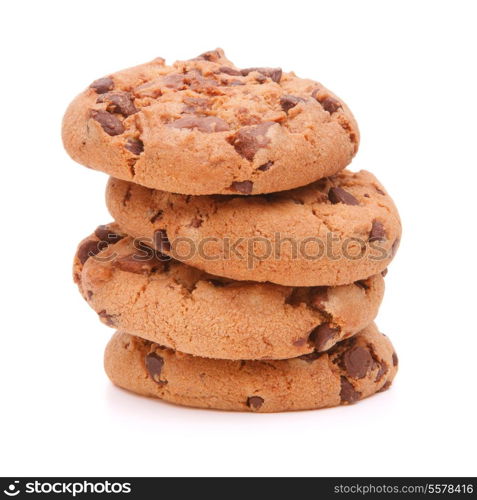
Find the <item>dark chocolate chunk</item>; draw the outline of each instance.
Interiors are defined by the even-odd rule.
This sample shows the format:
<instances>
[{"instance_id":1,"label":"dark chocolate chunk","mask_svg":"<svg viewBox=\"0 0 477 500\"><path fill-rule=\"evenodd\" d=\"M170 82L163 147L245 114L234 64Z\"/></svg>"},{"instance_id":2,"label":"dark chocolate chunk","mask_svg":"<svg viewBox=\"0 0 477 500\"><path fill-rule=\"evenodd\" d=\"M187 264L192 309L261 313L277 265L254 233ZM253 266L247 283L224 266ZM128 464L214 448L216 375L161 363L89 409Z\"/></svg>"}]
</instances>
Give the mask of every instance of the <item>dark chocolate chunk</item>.
<instances>
[{"instance_id":1,"label":"dark chocolate chunk","mask_svg":"<svg viewBox=\"0 0 477 500\"><path fill-rule=\"evenodd\" d=\"M105 311L107 310L103 310L98 313L99 318L102 322L111 327L116 327L117 325L116 326L115 316L110 314Z\"/></svg>"},{"instance_id":2,"label":"dark chocolate chunk","mask_svg":"<svg viewBox=\"0 0 477 500\"><path fill-rule=\"evenodd\" d=\"M114 84L113 80L109 77L105 77L94 81L89 87L95 90L97 94L102 94L107 92L113 89L114 88Z\"/></svg>"},{"instance_id":3,"label":"dark chocolate chunk","mask_svg":"<svg viewBox=\"0 0 477 500\"><path fill-rule=\"evenodd\" d=\"M132 96L129 92L108 92L99 96L97 100L98 103L107 103L107 111L114 113L119 113L125 117L129 116L138 112L138 111L134 104Z\"/></svg>"},{"instance_id":4,"label":"dark chocolate chunk","mask_svg":"<svg viewBox=\"0 0 477 500\"><path fill-rule=\"evenodd\" d=\"M254 126L245 127L239 130L232 136L228 138L228 142L234 147L238 154L250 161L252 161L258 150L265 147L270 143L270 139L266 135L270 127L274 125L277 122L264 122Z\"/></svg>"},{"instance_id":5,"label":"dark chocolate chunk","mask_svg":"<svg viewBox=\"0 0 477 500\"><path fill-rule=\"evenodd\" d=\"M261 165L256 169L262 171L267 171L274 163L273 161L269 161Z\"/></svg>"},{"instance_id":6,"label":"dark chocolate chunk","mask_svg":"<svg viewBox=\"0 0 477 500\"><path fill-rule=\"evenodd\" d=\"M280 104L282 108L285 112L287 112L292 108L296 106L299 102L305 102L305 99L302 98L297 96L291 95L285 95L280 98Z\"/></svg>"},{"instance_id":7,"label":"dark chocolate chunk","mask_svg":"<svg viewBox=\"0 0 477 500\"><path fill-rule=\"evenodd\" d=\"M235 76L241 76L241 72L240 71L230 67L226 66L221 66L219 69L220 72L230 75Z\"/></svg>"},{"instance_id":8,"label":"dark chocolate chunk","mask_svg":"<svg viewBox=\"0 0 477 500\"><path fill-rule=\"evenodd\" d=\"M111 231L107 225L101 225L96 228L95 232L95 236L100 240L109 244L116 243L125 237Z\"/></svg>"},{"instance_id":9,"label":"dark chocolate chunk","mask_svg":"<svg viewBox=\"0 0 477 500\"><path fill-rule=\"evenodd\" d=\"M397 366L398 364L398 357L396 353L397 352L393 352L392 358L393 364L393 366Z\"/></svg>"},{"instance_id":10,"label":"dark chocolate chunk","mask_svg":"<svg viewBox=\"0 0 477 500\"><path fill-rule=\"evenodd\" d=\"M107 246L107 243L101 241L93 240L87 240L81 244L77 251L77 255L79 260L81 264L85 263L89 257L96 255Z\"/></svg>"},{"instance_id":11,"label":"dark chocolate chunk","mask_svg":"<svg viewBox=\"0 0 477 500\"><path fill-rule=\"evenodd\" d=\"M358 201L353 195L346 191L342 188L338 187L331 187L328 193L328 199L334 204L342 203L348 205L359 205Z\"/></svg>"},{"instance_id":12,"label":"dark chocolate chunk","mask_svg":"<svg viewBox=\"0 0 477 500\"><path fill-rule=\"evenodd\" d=\"M357 379L364 378L373 364L373 359L369 350L362 346L356 346L344 352L343 357L343 364L347 372L352 378Z\"/></svg>"},{"instance_id":13,"label":"dark chocolate chunk","mask_svg":"<svg viewBox=\"0 0 477 500\"><path fill-rule=\"evenodd\" d=\"M152 379L158 384L163 385L168 382L160 379L161 374L164 364L164 359L160 356L154 352L150 352L152 353L147 354L145 358L145 362L147 370Z\"/></svg>"},{"instance_id":14,"label":"dark chocolate chunk","mask_svg":"<svg viewBox=\"0 0 477 500\"><path fill-rule=\"evenodd\" d=\"M254 67L256 68L250 68L242 69L241 72L242 75L245 76L252 72L257 72L266 77L269 78L275 82L280 82L282 74L282 70L283 69L279 68Z\"/></svg>"},{"instance_id":15,"label":"dark chocolate chunk","mask_svg":"<svg viewBox=\"0 0 477 500\"><path fill-rule=\"evenodd\" d=\"M372 227L368 238L369 242L380 241L385 239L385 230L383 224L379 221L375 219L372 223Z\"/></svg>"},{"instance_id":16,"label":"dark chocolate chunk","mask_svg":"<svg viewBox=\"0 0 477 500\"><path fill-rule=\"evenodd\" d=\"M252 396L247 399L247 406L254 410L258 410L263 405L264 401L264 399L258 396Z\"/></svg>"},{"instance_id":17,"label":"dark chocolate chunk","mask_svg":"<svg viewBox=\"0 0 477 500\"><path fill-rule=\"evenodd\" d=\"M324 303L328 301L328 286L320 286L318 287L313 287L310 291L310 305L314 308L320 310L324 310Z\"/></svg>"},{"instance_id":18,"label":"dark chocolate chunk","mask_svg":"<svg viewBox=\"0 0 477 500\"><path fill-rule=\"evenodd\" d=\"M123 133L125 129L121 121L114 115L106 111L102 110L91 110L91 117L100 124L103 129L108 135L113 136L119 135Z\"/></svg>"},{"instance_id":19,"label":"dark chocolate chunk","mask_svg":"<svg viewBox=\"0 0 477 500\"><path fill-rule=\"evenodd\" d=\"M210 133L228 131L230 128L228 124L223 120L217 117L210 116L204 117L191 116L187 116L176 120L170 123L169 126L175 128L197 129L202 132L206 133Z\"/></svg>"},{"instance_id":20,"label":"dark chocolate chunk","mask_svg":"<svg viewBox=\"0 0 477 500\"><path fill-rule=\"evenodd\" d=\"M171 245L167 235L167 233L165 229L160 229L155 231L154 236L154 240L155 248L161 252L167 252L171 250Z\"/></svg>"},{"instance_id":21,"label":"dark chocolate chunk","mask_svg":"<svg viewBox=\"0 0 477 500\"><path fill-rule=\"evenodd\" d=\"M140 139L136 138L128 138L126 143L125 146L126 149L136 155L140 155L143 151L144 149L144 145L142 141Z\"/></svg>"},{"instance_id":22,"label":"dark chocolate chunk","mask_svg":"<svg viewBox=\"0 0 477 500\"><path fill-rule=\"evenodd\" d=\"M231 184L230 189L237 192L244 194L251 194L253 189L253 182L251 181L236 181Z\"/></svg>"},{"instance_id":23,"label":"dark chocolate chunk","mask_svg":"<svg viewBox=\"0 0 477 500\"><path fill-rule=\"evenodd\" d=\"M332 327L330 323L323 323L311 331L309 338L309 342L315 346L316 351L322 351L326 347L327 343L337 335L340 331L340 329L336 327Z\"/></svg>"},{"instance_id":24,"label":"dark chocolate chunk","mask_svg":"<svg viewBox=\"0 0 477 500\"><path fill-rule=\"evenodd\" d=\"M359 280L353 283L360 288L365 289L363 290L368 290L370 287L367 282L367 280Z\"/></svg>"},{"instance_id":25,"label":"dark chocolate chunk","mask_svg":"<svg viewBox=\"0 0 477 500\"><path fill-rule=\"evenodd\" d=\"M346 378L347 377L341 376L341 389L340 393L341 403L353 403L359 400L362 394L355 390L353 386Z\"/></svg>"},{"instance_id":26,"label":"dark chocolate chunk","mask_svg":"<svg viewBox=\"0 0 477 500\"><path fill-rule=\"evenodd\" d=\"M147 255L143 256L135 253L117 258L113 263L113 267L125 272L128 272L136 274L149 274L163 268L164 263L156 257L152 249L151 248Z\"/></svg>"}]
</instances>

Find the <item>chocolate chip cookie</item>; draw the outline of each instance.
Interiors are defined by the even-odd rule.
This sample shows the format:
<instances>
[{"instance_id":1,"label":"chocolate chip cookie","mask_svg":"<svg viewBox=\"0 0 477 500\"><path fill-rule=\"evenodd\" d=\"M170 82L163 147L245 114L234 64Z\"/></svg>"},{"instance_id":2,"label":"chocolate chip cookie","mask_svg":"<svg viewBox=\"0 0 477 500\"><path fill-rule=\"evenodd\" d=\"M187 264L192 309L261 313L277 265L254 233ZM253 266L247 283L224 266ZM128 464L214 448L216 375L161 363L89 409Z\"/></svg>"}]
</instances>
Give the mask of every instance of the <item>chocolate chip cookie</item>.
<instances>
[{"instance_id":1,"label":"chocolate chip cookie","mask_svg":"<svg viewBox=\"0 0 477 500\"><path fill-rule=\"evenodd\" d=\"M105 324L183 352L205 357L229 359L284 359L327 350L337 342L360 331L375 318L384 293L384 281L380 274L349 285L334 287L293 288L268 283L240 282L219 278L166 257L137 241L120 233L115 225L100 227L80 244L75 258L74 275L84 297Z\"/></svg>"},{"instance_id":2,"label":"chocolate chip cookie","mask_svg":"<svg viewBox=\"0 0 477 500\"><path fill-rule=\"evenodd\" d=\"M390 341L372 324L350 339L341 342L325 353L278 361L233 361L209 359L184 354L128 334L117 332L110 341L105 351L105 368L108 376L114 384L140 395L159 398L176 404L195 407L226 410L257 412L272 412L313 409L350 404L389 388L397 371L398 360Z\"/></svg>"},{"instance_id":3,"label":"chocolate chip cookie","mask_svg":"<svg viewBox=\"0 0 477 500\"><path fill-rule=\"evenodd\" d=\"M357 150L359 141L358 127L350 111L345 104L321 84L275 68L262 67L239 69L228 60L220 48L190 60L176 62L169 67L162 58L96 80L70 104L63 121L63 140L66 150L75 161L119 178L160 190L186 194L257 194L286 190L307 184L340 171L350 162Z\"/></svg>"},{"instance_id":4,"label":"chocolate chip cookie","mask_svg":"<svg viewBox=\"0 0 477 500\"><path fill-rule=\"evenodd\" d=\"M238 280L268 281L289 286L312 286L349 284L381 272L387 267L396 252L401 235L401 224L397 210L391 198L380 183L371 173L364 171L355 173L345 170L340 173L295 190L251 197L235 196L185 196L154 190L112 178L108 185L106 197L109 211L123 231L134 237L143 238L160 251L212 274Z\"/></svg>"}]
</instances>

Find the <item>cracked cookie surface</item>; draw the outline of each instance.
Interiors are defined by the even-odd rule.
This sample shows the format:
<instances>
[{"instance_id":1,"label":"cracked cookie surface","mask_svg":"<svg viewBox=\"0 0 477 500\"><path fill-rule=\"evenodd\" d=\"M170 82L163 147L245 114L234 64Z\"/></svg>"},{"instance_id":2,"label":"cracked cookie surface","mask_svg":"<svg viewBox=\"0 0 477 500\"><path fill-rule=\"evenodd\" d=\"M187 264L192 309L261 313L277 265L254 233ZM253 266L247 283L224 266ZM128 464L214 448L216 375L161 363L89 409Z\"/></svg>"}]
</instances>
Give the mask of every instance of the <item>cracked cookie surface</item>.
<instances>
[{"instance_id":1,"label":"cracked cookie surface","mask_svg":"<svg viewBox=\"0 0 477 500\"><path fill-rule=\"evenodd\" d=\"M389 388L397 372L398 358L389 339L378 331L376 325L372 324L351 338L341 342L328 351L315 356L273 361L232 361L201 358L171 350L129 334L118 332L112 337L105 351L105 370L112 382L118 386L141 395L158 398L180 405L214 409L257 412L272 412L315 409L350 404Z\"/></svg>"},{"instance_id":2,"label":"cracked cookie surface","mask_svg":"<svg viewBox=\"0 0 477 500\"><path fill-rule=\"evenodd\" d=\"M286 190L307 184L340 171L350 162L358 148L359 134L355 120L346 105L320 83L298 77L293 73L285 73L279 68L236 68L225 56L221 48L187 61L179 61L168 67L162 58L96 80L69 105L63 120L63 140L66 150L74 160L89 167L109 173L115 177L156 189L185 194L256 194Z\"/></svg>"},{"instance_id":3,"label":"cracked cookie surface","mask_svg":"<svg viewBox=\"0 0 477 500\"><path fill-rule=\"evenodd\" d=\"M401 223L396 207L384 188L371 173L364 171L355 173L346 170L301 188L278 193L250 197L238 196L185 196L146 188L129 182L111 178L108 184L106 198L109 211L124 232L136 238L143 238L160 251L212 274L238 280L267 281L289 286L312 286L349 284L381 272L388 266L397 250L401 235Z\"/></svg>"},{"instance_id":4,"label":"cracked cookie surface","mask_svg":"<svg viewBox=\"0 0 477 500\"><path fill-rule=\"evenodd\" d=\"M384 280L380 274L350 285L335 287L286 287L269 283L238 282L214 276L174 260L165 260L163 256L120 232L117 225L99 226L99 229L79 245L74 261L74 277L84 298L105 324L183 352L210 358L235 359L284 359L321 352L364 328L375 318L384 293Z\"/></svg>"}]
</instances>

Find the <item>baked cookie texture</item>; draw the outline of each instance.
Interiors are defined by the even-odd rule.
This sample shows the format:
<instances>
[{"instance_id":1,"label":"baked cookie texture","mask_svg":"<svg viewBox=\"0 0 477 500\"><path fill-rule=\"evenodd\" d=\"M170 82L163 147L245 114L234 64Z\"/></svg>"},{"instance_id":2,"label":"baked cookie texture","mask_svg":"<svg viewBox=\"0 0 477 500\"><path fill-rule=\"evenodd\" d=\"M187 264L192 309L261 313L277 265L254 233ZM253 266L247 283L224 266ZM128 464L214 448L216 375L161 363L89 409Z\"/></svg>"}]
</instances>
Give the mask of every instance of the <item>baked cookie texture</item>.
<instances>
[{"instance_id":1,"label":"baked cookie texture","mask_svg":"<svg viewBox=\"0 0 477 500\"><path fill-rule=\"evenodd\" d=\"M113 176L152 188L183 194L254 194L275 192L295 188L336 173L349 164L357 150L359 142L358 127L348 107L322 84L284 72L279 68L253 68L239 69L228 60L220 48L188 61L177 61L169 67L162 58L97 79L71 103L64 116L62 133L65 149L75 161Z\"/></svg>"},{"instance_id":2,"label":"baked cookie texture","mask_svg":"<svg viewBox=\"0 0 477 500\"><path fill-rule=\"evenodd\" d=\"M238 280L268 281L288 286L312 286L349 284L381 272L389 265L398 247L401 235L401 224L398 212L390 196L376 178L368 171L352 172L345 170L337 174L296 190L250 197L238 196L186 196L149 189L129 182L111 178L108 184L106 198L109 211L122 231L136 238L142 238L160 251L212 274Z\"/></svg>"},{"instance_id":3,"label":"baked cookie texture","mask_svg":"<svg viewBox=\"0 0 477 500\"><path fill-rule=\"evenodd\" d=\"M278 361L232 361L201 358L171 350L129 334L118 332L112 337L105 351L105 370L112 382L120 387L141 395L158 398L177 404L195 407L225 410L259 412L273 412L314 409L354 403L375 393L389 388L397 371L398 359L390 341L372 324L353 337L340 343L325 353Z\"/></svg>"},{"instance_id":4,"label":"baked cookie texture","mask_svg":"<svg viewBox=\"0 0 477 500\"><path fill-rule=\"evenodd\" d=\"M217 277L162 255L121 233L116 224L97 227L97 231L80 243L74 260L74 276L83 296L105 324L179 351L208 358L237 359L285 359L327 350L340 341L357 333L374 320L384 293L384 281L381 273L349 285L333 287L287 287L269 283L239 282Z\"/></svg>"}]
</instances>

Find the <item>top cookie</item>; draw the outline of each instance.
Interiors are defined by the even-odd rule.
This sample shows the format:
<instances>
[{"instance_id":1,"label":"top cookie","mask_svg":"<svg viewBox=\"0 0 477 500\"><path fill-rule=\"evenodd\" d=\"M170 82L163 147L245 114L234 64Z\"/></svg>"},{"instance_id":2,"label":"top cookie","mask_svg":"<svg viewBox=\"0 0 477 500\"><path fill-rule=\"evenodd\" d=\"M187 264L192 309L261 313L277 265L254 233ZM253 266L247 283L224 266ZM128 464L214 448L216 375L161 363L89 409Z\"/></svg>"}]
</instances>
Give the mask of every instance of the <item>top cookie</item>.
<instances>
[{"instance_id":1,"label":"top cookie","mask_svg":"<svg viewBox=\"0 0 477 500\"><path fill-rule=\"evenodd\" d=\"M340 171L350 162L358 148L359 136L357 124L347 106L320 83L296 77L294 73L284 73L280 68L257 68L237 69L225 56L221 48L187 61L179 61L168 67L162 58L96 80L70 104L63 121L63 139L66 150L75 161L118 178L165 191L186 194L256 194L280 191L302 186Z\"/></svg>"}]
</instances>

